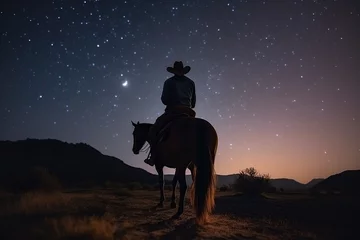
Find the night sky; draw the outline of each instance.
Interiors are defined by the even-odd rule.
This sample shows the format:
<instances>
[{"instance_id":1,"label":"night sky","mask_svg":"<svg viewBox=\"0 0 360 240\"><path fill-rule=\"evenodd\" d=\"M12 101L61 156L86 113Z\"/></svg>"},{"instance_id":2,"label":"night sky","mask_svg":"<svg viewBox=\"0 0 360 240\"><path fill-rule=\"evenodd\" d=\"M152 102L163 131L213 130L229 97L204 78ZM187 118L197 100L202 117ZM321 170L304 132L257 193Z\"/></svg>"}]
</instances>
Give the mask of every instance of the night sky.
<instances>
[{"instance_id":1,"label":"night sky","mask_svg":"<svg viewBox=\"0 0 360 240\"><path fill-rule=\"evenodd\" d=\"M199 117L204 118L213 124L219 135L219 145L215 168L218 174L236 173L241 169L253 166L272 177L286 177L305 182L315 177L326 177L345 169L360 169L360 9L355 0L322 1L318 0L276 1L241 0L193 1L172 0L156 1L145 0L123 1L104 0L56 1L5 1L0 6L0 140L17 140L29 138L53 138L68 142L86 142L103 153L120 158L126 163L155 173L155 169L143 163L146 154L132 155L132 121L153 122L164 110L160 97L164 81L172 75L165 70L179 59L192 68L188 76L196 83L197 97L196 111ZM167 174L174 171L166 168Z\"/></svg>"}]
</instances>

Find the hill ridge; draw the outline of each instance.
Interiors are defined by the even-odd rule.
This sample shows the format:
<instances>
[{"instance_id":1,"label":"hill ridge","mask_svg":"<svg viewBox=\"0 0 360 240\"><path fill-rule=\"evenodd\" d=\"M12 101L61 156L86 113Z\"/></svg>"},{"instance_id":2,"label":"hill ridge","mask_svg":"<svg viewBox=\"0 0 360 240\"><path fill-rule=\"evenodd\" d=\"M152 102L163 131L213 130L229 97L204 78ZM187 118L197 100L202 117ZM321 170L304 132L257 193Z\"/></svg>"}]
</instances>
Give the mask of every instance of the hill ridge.
<instances>
[{"instance_id":1,"label":"hill ridge","mask_svg":"<svg viewBox=\"0 0 360 240\"><path fill-rule=\"evenodd\" d=\"M28 139L23 140L11 141L0 141L0 163L2 163L2 168L0 168L0 183L6 183L9 178L20 177L28 172L35 167L42 167L48 169L49 172L59 178L60 182L66 185L78 185L82 183L91 182L94 184L103 184L107 181L122 182L122 183L135 182L150 184L155 184L159 181L157 175L152 174L143 169L126 164L121 160L113 156L107 156L88 144L84 143L70 143L55 139Z\"/></svg>"},{"instance_id":2,"label":"hill ridge","mask_svg":"<svg viewBox=\"0 0 360 240\"><path fill-rule=\"evenodd\" d=\"M356 184L360 182L360 169L355 169L357 170L346 170L342 172L335 174L332 175L312 187L311 190L316 192L320 191L335 192L339 192L343 194L358 195L360 195L360 191L358 185Z\"/></svg>"}]
</instances>

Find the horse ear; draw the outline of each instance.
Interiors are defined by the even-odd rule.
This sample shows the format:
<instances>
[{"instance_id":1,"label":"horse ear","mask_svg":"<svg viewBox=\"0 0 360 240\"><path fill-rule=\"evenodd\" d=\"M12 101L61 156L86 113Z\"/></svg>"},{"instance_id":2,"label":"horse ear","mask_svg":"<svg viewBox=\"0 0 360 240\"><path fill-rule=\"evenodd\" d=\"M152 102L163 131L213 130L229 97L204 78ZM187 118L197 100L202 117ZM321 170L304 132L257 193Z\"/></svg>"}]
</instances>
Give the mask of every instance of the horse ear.
<instances>
[{"instance_id":1,"label":"horse ear","mask_svg":"<svg viewBox=\"0 0 360 240\"><path fill-rule=\"evenodd\" d=\"M134 127L136 127L136 125L132 120L131 122Z\"/></svg>"},{"instance_id":2,"label":"horse ear","mask_svg":"<svg viewBox=\"0 0 360 240\"><path fill-rule=\"evenodd\" d=\"M139 121L136 123L139 124Z\"/></svg>"}]
</instances>

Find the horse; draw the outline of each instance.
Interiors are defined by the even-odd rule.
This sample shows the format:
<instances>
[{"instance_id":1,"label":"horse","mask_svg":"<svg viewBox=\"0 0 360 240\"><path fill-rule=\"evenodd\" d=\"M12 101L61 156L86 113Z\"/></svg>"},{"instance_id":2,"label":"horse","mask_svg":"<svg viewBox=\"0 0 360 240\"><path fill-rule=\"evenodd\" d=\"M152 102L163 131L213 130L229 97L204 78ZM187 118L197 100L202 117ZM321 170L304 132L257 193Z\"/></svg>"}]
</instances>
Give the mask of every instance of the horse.
<instances>
[{"instance_id":1,"label":"horse","mask_svg":"<svg viewBox=\"0 0 360 240\"><path fill-rule=\"evenodd\" d=\"M187 188L185 174L187 167L191 170L193 181L191 189L190 200L196 215L196 223L201 224L206 223L215 206L216 176L214 166L218 143L218 136L216 131L212 125L207 121L200 118L184 117L171 121L166 130L166 135L165 139L157 143L157 147L153 150L156 155L155 168L159 177L160 199L157 206L162 207L165 199L164 194L164 178L163 167L175 168L175 175L172 182L173 186L173 192L171 202L171 207L176 208L175 197L175 189L177 181L179 181L180 187L180 193L178 210L172 218L177 219L182 215L184 208L184 200ZM134 128L133 135L133 145L132 149L133 153L137 155L144 146L146 142L150 143L149 131L153 124L149 123L138 123L131 122Z\"/></svg>"}]
</instances>

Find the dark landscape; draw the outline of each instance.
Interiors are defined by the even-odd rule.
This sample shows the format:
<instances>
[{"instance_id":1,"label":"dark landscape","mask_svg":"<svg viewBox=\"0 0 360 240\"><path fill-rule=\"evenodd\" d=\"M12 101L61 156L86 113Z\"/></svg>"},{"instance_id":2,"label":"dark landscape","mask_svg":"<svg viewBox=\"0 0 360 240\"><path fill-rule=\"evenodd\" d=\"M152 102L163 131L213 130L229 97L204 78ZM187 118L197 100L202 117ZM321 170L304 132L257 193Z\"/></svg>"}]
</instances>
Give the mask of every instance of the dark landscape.
<instances>
[{"instance_id":1,"label":"dark landscape","mask_svg":"<svg viewBox=\"0 0 360 240\"><path fill-rule=\"evenodd\" d=\"M145 240L149 239L178 240L206 239L215 240L346 240L360 239L359 223L360 211L360 7L359 0L216 0L89 0L73 1L0 0L0 240Z\"/></svg>"},{"instance_id":2,"label":"dark landscape","mask_svg":"<svg viewBox=\"0 0 360 240\"><path fill-rule=\"evenodd\" d=\"M91 146L84 144L72 144L50 139L45 140L29 139L15 142L5 141L0 142L1 160L1 191L0 198L1 206L0 239L217 239L357 239L357 217L360 213L359 198L359 188L354 184L360 182L360 170L346 171L332 176L317 183L310 183L293 191L286 188L296 181L287 179L273 179L270 183L283 188L256 196L236 192L229 186L224 187L229 179L236 179L236 175L226 176L218 176L220 182L216 196L216 207L209 223L203 226L197 226L194 222L194 215L187 199L184 214L179 220L170 220L174 210L170 208L171 182L166 183L166 203L164 208L154 208L158 200L157 176L140 169L129 166L118 159L103 155ZM167 179L172 179L168 174Z\"/></svg>"}]
</instances>

